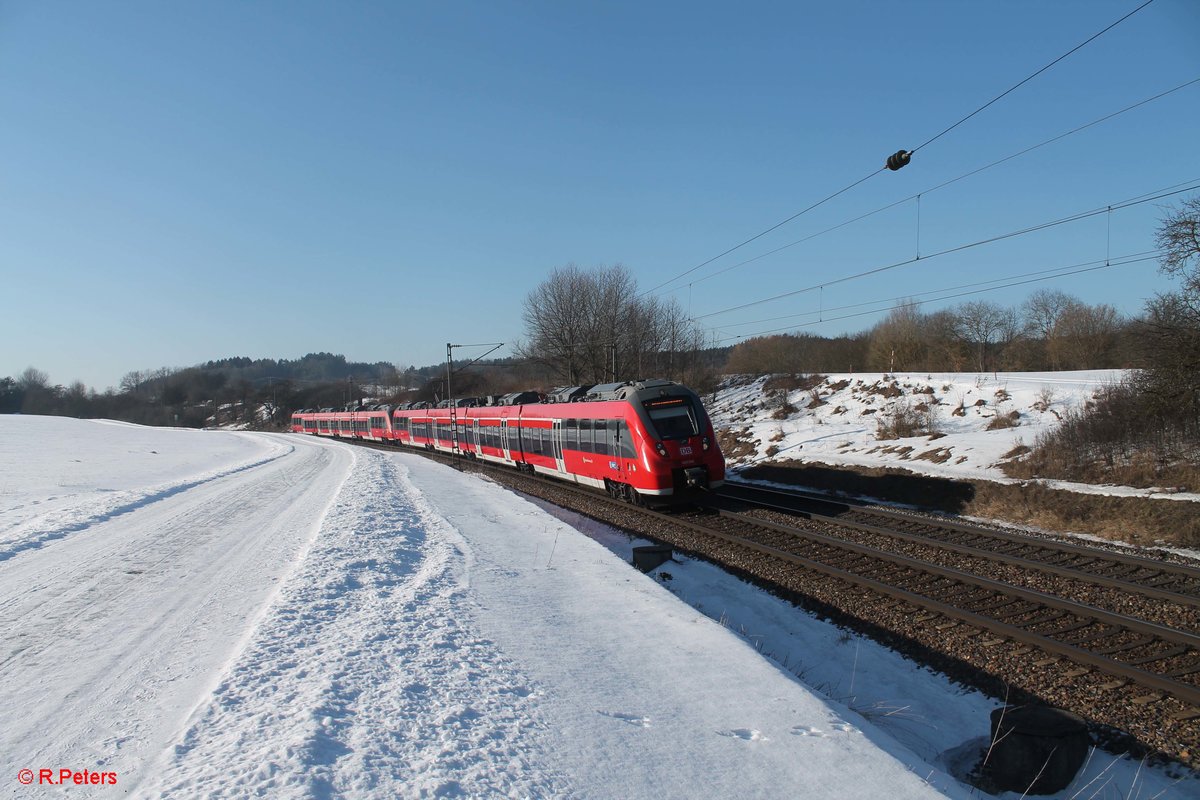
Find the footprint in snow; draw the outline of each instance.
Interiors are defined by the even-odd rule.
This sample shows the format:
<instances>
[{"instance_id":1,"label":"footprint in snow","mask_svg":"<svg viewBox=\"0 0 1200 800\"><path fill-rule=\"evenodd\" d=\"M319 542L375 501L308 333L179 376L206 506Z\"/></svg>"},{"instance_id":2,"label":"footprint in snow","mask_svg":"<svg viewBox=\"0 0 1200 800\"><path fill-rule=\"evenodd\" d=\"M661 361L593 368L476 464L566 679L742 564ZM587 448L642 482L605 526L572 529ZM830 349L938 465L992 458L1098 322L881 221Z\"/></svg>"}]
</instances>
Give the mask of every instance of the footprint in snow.
<instances>
[{"instance_id":1,"label":"footprint in snow","mask_svg":"<svg viewBox=\"0 0 1200 800\"><path fill-rule=\"evenodd\" d=\"M855 733L859 731L855 726L847 722L841 721L837 721L830 724L834 730L847 733Z\"/></svg>"},{"instance_id":2,"label":"footprint in snow","mask_svg":"<svg viewBox=\"0 0 1200 800\"><path fill-rule=\"evenodd\" d=\"M798 736L808 736L822 738L827 738L827 735L818 728L810 726L804 726L798 725L791 729L791 734Z\"/></svg>"},{"instance_id":3,"label":"footprint in snow","mask_svg":"<svg viewBox=\"0 0 1200 800\"><path fill-rule=\"evenodd\" d=\"M616 719L636 727L647 728L651 727L651 720L648 716L644 716L636 714L629 714L617 712L598 711L597 713L610 718Z\"/></svg>"},{"instance_id":4,"label":"footprint in snow","mask_svg":"<svg viewBox=\"0 0 1200 800\"><path fill-rule=\"evenodd\" d=\"M768 737L760 731L755 729L741 728L724 731L716 731L719 735L732 738L737 738L746 741L769 741Z\"/></svg>"}]
</instances>

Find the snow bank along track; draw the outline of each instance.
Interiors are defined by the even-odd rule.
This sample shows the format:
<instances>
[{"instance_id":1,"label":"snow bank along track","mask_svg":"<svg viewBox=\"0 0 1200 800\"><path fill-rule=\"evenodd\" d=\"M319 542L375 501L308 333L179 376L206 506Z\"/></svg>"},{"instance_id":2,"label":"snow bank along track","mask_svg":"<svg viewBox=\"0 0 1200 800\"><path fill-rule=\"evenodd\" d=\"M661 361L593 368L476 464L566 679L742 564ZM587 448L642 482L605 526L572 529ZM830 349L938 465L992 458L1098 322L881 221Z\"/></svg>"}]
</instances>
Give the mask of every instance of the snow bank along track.
<instances>
[{"instance_id":1,"label":"snow bank along track","mask_svg":"<svg viewBox=\"0 0 1200 800\"><path fill-rule=\"evenodd\" d=\"M1142 745L1196 766L1200 761L1193 749L1200 738L1200 637L1195 633L1200 615L1200 570L1093 548L900 514L881 514L832 502L825 509L797 509L787 493L774 493L769 501L755 501L741 488L714 499L711 507L664 514L615 501L599 493L458 458L459 465L487 473L507 485L716 562L801 604L865 629L905 653L960 680L1014 700L1039 698L1131 735Z\"/></svg>"}]
</instances>

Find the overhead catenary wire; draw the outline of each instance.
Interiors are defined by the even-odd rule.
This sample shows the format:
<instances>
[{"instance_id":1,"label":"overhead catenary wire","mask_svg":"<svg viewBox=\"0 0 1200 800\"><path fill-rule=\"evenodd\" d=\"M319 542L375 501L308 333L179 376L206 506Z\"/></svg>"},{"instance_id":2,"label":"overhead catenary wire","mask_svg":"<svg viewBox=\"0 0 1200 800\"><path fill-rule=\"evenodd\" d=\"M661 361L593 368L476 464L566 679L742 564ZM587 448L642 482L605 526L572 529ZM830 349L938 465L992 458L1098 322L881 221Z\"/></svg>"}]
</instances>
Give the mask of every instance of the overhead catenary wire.
<instances>
[{"instance_id":1,"label":"overhead catenary wire","mask_svg":"<svg viewBox=\"0 0 1200 800\"><path fill-rule=\"evenodd\" d=\"M886 159L884 165L852 183L736 245L637 295L644 296L687 276L715 261L745 246L863 183L885 170L898 170L909 163L912 155L938 139L1045 71L1102 35L1150 4L1154 0L1146 0L1142 5L1041 68L917 147L907 151L902 149Z\"/></svg>"},{"instance_id":2,"label":"overhead catenary wire","mask_svg":"<svg viewBox=\"0 0 1200 800\"><path fill-rule=\"evenodd\" d=\"M1138 205L1200 188L1200 177L1189 181L1120 202L1017 230L949 248L916 258L911 258L866 270L839 278L820 282L809 286L696 316L692 320L700 320L733 312L888 271L947 255L1040 231Z\"/></svg>"},{"instance_id":3,"label":"overhead catenary wire","mask_svg":"<svg viewBox=\"0 0 1200 800\"><path fill-rule=\"evenodd\" d=\"M992 287L972 290L923 300L907 300L888 307L879 308L815 320L748 334L734 335L718 339L716 344L743 339L748 339L790 331L809 326L876 314L893 310L918 306L925 302L953 299L1047 280L1154 260L1161 256L1160 251L1138 257L1130 257L1126 260L1112 260L1106 259L1095 262L1087 262L1092 265L1066 271L1057 271L1053 274L1019 280Z\"/></svg>"},{"instance_id":4,"label":"overhead catenary wire","mask_svg":"<svg viewBox=\"0 0 1200 800\"><path fill-rule=\"evenodd\" d=\"M831 312L878 305L918 297L925 298L920 302L935 302L960 295L938 296L945 292L957 292L962 290L975 289L981 292L1039 280L1047 280L1062 276L1074 274L1081 269L1107 265L1111 257L1033 271L913 293L909 292L901 296L834 306L822 306L818 309L734 323L725 323L720 328L729 329L792 320ZM1116 258L1142 260L1159 257L1163 251L1154 250L1128 254ZM1134 263L1125 261L1121 263Z\"/></svg>"},{"instance_id":5,"label":"overhead catenary wire","mask_svg":"<svg viewBox=\"0 0 1200 800\"><path fill-rule=\"evenodd\" d=\"M682 278L760 238L857 186L886 169L886 167L881 167L866 176L822 199L776 224L717 255L639 294L639 297L649 294Z\"/></svg>"},{"instance_id":6,"label":"overhead catenary wire","mask_svg":"<svg viewBox=\"0 0 1200 800\"><path fill-rule=\"evenodd\" d=\"M1146 0L1142 4L1105 28L1070 50L1056 58L1027 77L1014 85L931 138L909 151L910 155L925 147L945 135L1023 85L1117 26L1151 4L1155 0Z\"/></svg>"},{"instance_id":7,"label":"overhead catenary wire","mask_svg":"<svg viewBox=\"0 0 1200 800\"><path fill-rule=\"evenodd\" d=\"M1071 136L1189 87L1200 83L1200 76L1164 91L1050 138L908 196L781 246L694 279L687 285L692 286L822 236L866 219L934 192Z\"/></svg>"}]
</instances>

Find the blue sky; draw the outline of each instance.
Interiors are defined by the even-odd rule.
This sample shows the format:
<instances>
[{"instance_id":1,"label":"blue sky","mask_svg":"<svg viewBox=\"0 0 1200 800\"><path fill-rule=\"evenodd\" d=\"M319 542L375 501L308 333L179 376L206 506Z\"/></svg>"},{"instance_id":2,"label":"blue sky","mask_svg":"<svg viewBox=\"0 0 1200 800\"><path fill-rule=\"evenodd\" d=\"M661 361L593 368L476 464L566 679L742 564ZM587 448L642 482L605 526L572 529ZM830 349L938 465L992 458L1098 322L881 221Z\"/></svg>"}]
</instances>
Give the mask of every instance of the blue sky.
<instances>
[{"instance_id":1,"label":"blue sky","mask_svg":"<svg viewBox=\"0 0 1200 800\"><path fill-rule=\"evenodd\" d=\"M521 301L554 267L624 265L650 290L876 170L893 151L915 147L1139 5L1135 0L946 2L267 3L4 2L0 11L0 377L36 365L57 382L112 387L126 371L237 356L294 358L313 351L343 352L349 359L424 365L444 359L445 343L512 342L522 337ZM666 288L721 339L784 327L824 334L866 329L883 313L846 318L848 304L918 295L929 310L975 298L1015 306L1037 288L1054 288L1135 315L1148 297L1172 287L1150 260L937 303L933 290L1148 252L1167 199L836 284L840 278L914 257L918 247L918 209L915 200L710 278L711 274L920 192L919 249L925 255L1200 180L1200 83L939 190L931 187L1200 77L1200 5L1193 0L1157 1L919 152L905 170L884 173ZM713 312L823 283L830 286L730 313Z\"/></svg>"}]
</instances>

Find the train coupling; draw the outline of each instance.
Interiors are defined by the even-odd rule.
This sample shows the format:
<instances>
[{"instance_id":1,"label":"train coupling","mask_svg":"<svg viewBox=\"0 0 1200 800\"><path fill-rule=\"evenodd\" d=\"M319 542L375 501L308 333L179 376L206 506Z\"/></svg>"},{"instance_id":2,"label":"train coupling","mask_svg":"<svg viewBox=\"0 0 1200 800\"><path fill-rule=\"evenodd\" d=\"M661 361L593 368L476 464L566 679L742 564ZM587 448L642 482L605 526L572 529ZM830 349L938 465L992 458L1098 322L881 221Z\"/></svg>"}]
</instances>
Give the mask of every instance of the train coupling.
<instances>
[{"instance_id":1,"label":"train coupling","mask_svg":"<svg viewBox=\"0 0 1200 800\"><path fill-rule=\"evenodd\" d=\"M708 472L706 467L695 467L684 469L684 475L687 487L704 489L708 489Z\"/></svg>"}]
</instances>

